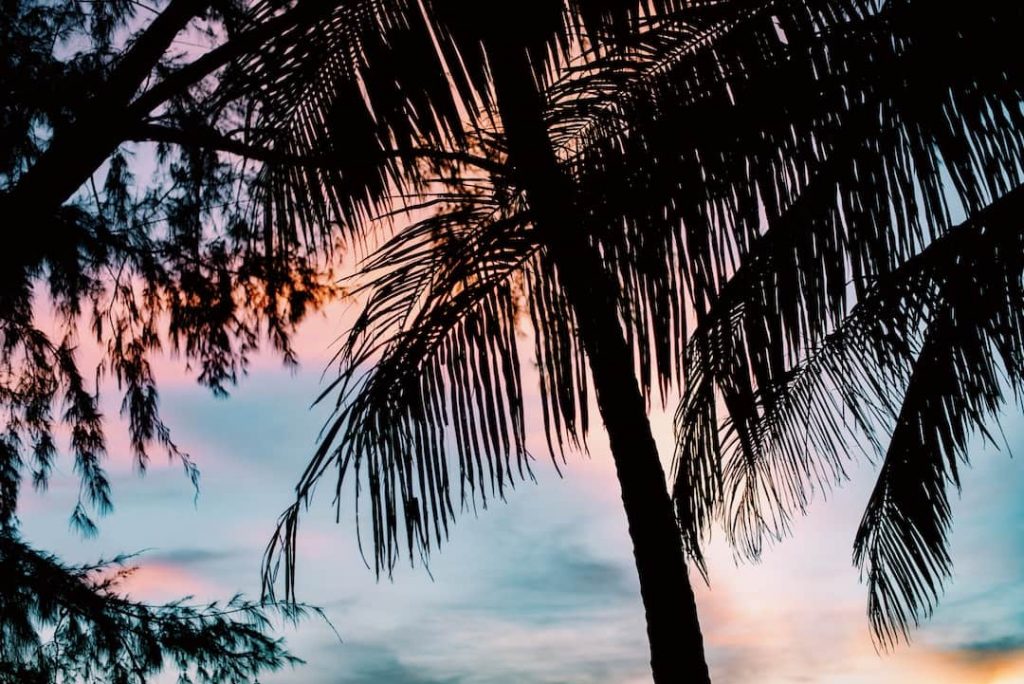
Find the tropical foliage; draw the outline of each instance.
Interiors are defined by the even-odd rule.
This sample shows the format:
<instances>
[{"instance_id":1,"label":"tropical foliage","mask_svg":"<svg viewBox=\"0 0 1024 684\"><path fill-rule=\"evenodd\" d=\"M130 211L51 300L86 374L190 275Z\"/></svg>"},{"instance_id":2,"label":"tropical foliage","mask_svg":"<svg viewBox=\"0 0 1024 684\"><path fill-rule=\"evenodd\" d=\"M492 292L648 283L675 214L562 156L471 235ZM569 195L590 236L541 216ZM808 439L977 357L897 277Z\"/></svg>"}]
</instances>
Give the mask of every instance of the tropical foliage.
<instances>
[{"instance_id":1,"label":"tropical foliage","mask_svg":"<svg viewBox=\"0 0 1024 684\"><path fill-rule=\"evenodd\" d=\"M379 572L391 569L403 548L414 559L444 540L455 509L500 496L529 472L520 358L528 354L538 368L541 409L551 452L584 441L589 381L573 318L531 207L513 173L481 42L487 26L538 26L533 56L546 110L546 128L586 221L557 228L577 232L598 249L617 290L618 312L645 395L682 388L674 493L685 546L699 562L701 541L717 519L739 551L754 558L804 510L814 491L844 479L847 458L868 446L881 456L880 480L857 539L856 556L869 585L871 621L882 642L890 643L931 609L950 563L944 546L949 517L947 494L969 434L987 424L1013 386L1019 352L1015 308L1020 272L1007 242L955 238L959 234L1017 235L989 223L1012 221L1021 163L1021 75L1012 37L1022 10L1002 2L981 2L938 13L933 2L782 1L671 5L617 13L618 5L588 14L589 4L553 9L548 22L497 15L488 21L444 4L358 3L341 6L334 21L349 32L296 28L253 55L246 72L304 95L293 119L256 118L255 134L300 155L336 145L357 190L333 198L364 224L377 216L382 243L360 273L366 305L338 357L337 410L269 554L292 550L300 506L330 469L337 469L337 503L350 476ZM958 314L952 291L966 282L989 303ZM344 187L316 177L306 187ZM521 350L523 320L532 349Z\"/></svg>"},{"instance_id":2,"label":"tropical foliage","mask_svg":"<svg viewBox=\"0 0 1024 684\"><path fill-rule=\"evenodd\" d=\"M773 30L786 39L787 60L758 60L772 75L732 81L728 98L757 104L757 118L737 141L751 176L728 177L726 168L712 173L732 189L753 183L762 211L760 232L706 306L687 345L686 394L677 414L679 482L700 482L692 497L677 486L680 517L696 538L716 514L724 518L729 539L743 552L756 557L767 541L784 533L793 514L804 510L812 492L843 479L848 456L866 449L880 458L879 478L855 542L855 558L870 588L869 613L879 641L889 646L932 609L952 565L945 546L950 516L947 488L957 483L957 460L965 458L969 434L987 434L1007 392L1016 393L1020 327L1015 314L1022 272L1010 245L1016 240L1022 167L1021 74L1008 27L1021 20L1020 8L987 1L936 16L923 2L882 3L824 33L803 34L783 20Z\"/></svg>"},{"instance_id":3,"label":"tropical foliage","mask_svg":"<svg viewBox=\"0 0 1024 684\"><path fill-rule=\"evenodd\" d=\"M596 282L626 348L615 371L648 402L680 395L673 495L682 543L694 560L716 521L741 553L756 558L822 490L843 480L850 455L865 451L880 461L879 480L856 539L855 558L868 582L870 619L882 643L891 644L932 610L951 565L945 542L950 520L949 495L972 433L988 434L1005 399L1021 389L1020 301L1021 67L1014 40L1024 9L1000 0L963 3L892 0L559 1L474 3L451 0L362 0L231 3L172 0L149 22L136 2L45 4L21 0L0 9L0 77L9 96L0 106L0 210L22 238L0 254L4 431L0 444L0 522L13 532L20 484L28 474L43 488L57 452L55 430L67 429L84 497L71 518L85 532L111 503L101 464L105 441L97 394L76 362L78 323L86 322L101 351L100 373L117 381L139 464L158 446L196 473L160 419L149 356L159 348L178 349L213 391L222 392L244 371L246 356L265 338L290 360L289 332L333 290L324 268L337 241L368 256L352 283L366 305L338 354L340 375L325 391L337 408L267 555L270 587L283 554L286 590L292 593L298 513L333 468L339 511L348 485L378 573L389 573L401 555L424 558L446 538L455 510L500 498L529 473L525 360L534 362L547 447L554 459L587 442L595 350L572 278ZM507 111L537 108L548 149L523 150ZM523 156L555 165L561 205L539 202ZM512 96L495 81L508 56L525 52L534 82ZM49 299L58 316L41 321L39 301ZM572 274L565 257L576 249L581 266Z\"/></svg>"}]
</instances>

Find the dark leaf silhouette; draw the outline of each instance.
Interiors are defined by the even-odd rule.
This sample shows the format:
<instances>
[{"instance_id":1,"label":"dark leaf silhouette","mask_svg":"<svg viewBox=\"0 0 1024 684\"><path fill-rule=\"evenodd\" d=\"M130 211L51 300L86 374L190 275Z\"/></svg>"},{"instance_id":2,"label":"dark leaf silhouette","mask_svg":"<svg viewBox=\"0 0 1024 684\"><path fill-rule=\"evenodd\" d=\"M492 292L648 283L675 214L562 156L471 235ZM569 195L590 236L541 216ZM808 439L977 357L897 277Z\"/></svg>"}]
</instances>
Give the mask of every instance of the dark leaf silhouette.
<instances>
[{"instance_id":1,"label":"dark leaf silhouette","mask_svg":"<svg viewBox=\"0 0 1024 684\"><path fill-rule=\"evenodd\" d=\"M1020 63L1013 48L1020 8L986 1L937 17L925 2L790 1L658 7L617 17L596 31L581 6L564 6L561 23L532 18L542 36L528 45L544 108L544 129L560 172L572 187L561 231L599 251L639 387L646 397L683 387L674 495L685 547L699 563L701 541L713 520L724 519L729 538L746 555L755 556L804 509L815 491L842 481L849 453L882 443L904 404L954 392L976 428L995 406L984 366L962 366L956 392L887 367L896 385L849 361L834 371L828 388L811 384L816 355L882 285L953 230L957 214L972 218L1020 186ZM476 499L503 489L510 462L523 461L513 421L502 422L497 395L517 417L520 377L501 376L496 393L481 383L482 369L518 359L504 323L488 329L489 311L514 311L505 268L490 265L519 259L523 312L533 311L535 284L542 277L565 296L564 267L552 252L551 209L537 205L502 99L492 22L426 10L437 56L421 41L406 54L387 27L405 8L397 4L365 7L392 53L358 49L346 63L340 50L297 56L278 76L303 78L300 63L339 64L332 76L362 88L349 111L366 108L367 133L385 153L376 166L379 192L363 184L348 196L357 224L398 210L391 187L402 197L427 195L435 177L424 174L424 149L435 147L464 179L483 177L479 192L519 197L528 220L508 253L452 252L443 237L423 248L425 221L407 222L390 231L378 263L388 269L404 256L447 268L488 272L444 293L462 312L420 325L437 295L399 275L372 282L368 310L349 340L358 346L369 321L380 325L365 357L342 352L339 411L298 491L303 501L330 464L364 478L378 571L393 566L401 529L411 558L443 538L451 512L442 425L452 431L461 482ZM565 336L549 329L547 319L527 316L536 346L548 444L583 438L580 400L588 385L576 305L549 297L546 311L577 330ZM930 608L916 586L934 586L944 571L945 505L936 498L930 562L881 562L868 573L875 631L885 642ZM914 359L927 315L908 305L900 310L900 327L856 340L855 353L871 356L884 341ZM398 394L389 394L392 362L415 348L418 373L401 418L384 420ZM452 80L430 84L404 71L442 57ZM281 547L292 552L299 506L288 511L268 559ZM434 218L449 222L471 214L477 200L439 192L456 207ZM311 104L356 86L306 80ZM480 388L481 404L460 395L449 408L449 387ZM897 526L899 502L869 513ZM351 137L326 125L316 130L337 145ZM440 329L460 346L461 354L445 354ZM975 351L975 364L991 359L991 340ZM337 147L337 157L355 163L368 158ZM926 466L906 482L936 481ZM486 163L456 158L485 148ZM947 420L960 448L966 433ZM486 464L491 488L477 491ZM399 25L423 30L418 16ZM526 156L532 164L546 153L536 148ZM489 231L465 219L464 230ZM554 259L539 275L532 265ZM881 393L887 405L866 398Z\"/></svg>"},{"instance_id":2,"label":"dark leaf silhouette","mask_svg":"<svg viewBox=\"0 0 1024 684\"><path fill-rule=\"evenodd\" d=\"M293 623L310 610L297 604L265 605L235 597L223 604L193 605L185 601L153 606L133 601L119 593L119 584L133 571L126 556L89 566L67 566L53 556L35 550L12 534L0 534L0 579L5 587L0 604L0 682L144 682L172 664L179 670L179 681L201 683L248 682L259 673L302 662L284 650L282 641L266 636L273 614Z\"/></svg>"},{"instance_id":3,"label":"dark leaf silhouette","mask_svg":"<svg viewBox=\"0 0 1024 684\"><path fill-rule=\"evenodd\" d=\"M157 447L198 475L160 418L150 356L163 347L181 353L201 382L222 395L245 371L249 354L267 340L291 363L290 334L307 313L336 292L326 268L339 248L366 258L348 285L364 306L337 354L339 373L323 392L336 408L266 555L265 580L270 593L282 564L285 593L293 598L299 513L330 472L339 516L349 485L377 574L389 574L401 556L426 558L446 537L457 509L483 507L532 474L527 442L528 379L535 379L546 444L557 467L565 449L585 447L593 400L608 431L635 550L657 681L707 678L684 552L703 569L701 545L717 521L742 555L756 557L813 498L844 479L849 458L863 452L881 459L879 478L854 548L869 587L871 624L888 646L931 611L948 574L949 494L972 433L987 435L1006 396L1019 393L1020 311L1021 61L1015 44L1024 9L1000 0L960 3L889 0L558 1L474 3L452 0L367 0L218 3L172 0L138 31L135 2L48 6L22 0L0 9L0 84L11 97L0 105L0 214L38 219L0 254L1 392L9 417L0 436L0 523L13 530L22 478L44 488L59 452L54 430L66 428L82 494L71 522L88 534L111 504L98 390L77 365L75 325L84 320L103 352L97 375L116 380L139 467ZM680 394L671 500L646 415L649 403ZM170 45L185 30L203 34L211 47L197 55L175 53ZM59 313L58 333L43 328L33 307L48 298ZM159 175L139 182L134 154L153 154Z\"/></svg>"},{"instance_id":4,"label":"dark leaf silhouette","mask_svg":"<svg viewBox=\"0 0 1024 684\"><path fill-rule=\"evenodd\" d=\"M306 609L233 600L224 606L144 605L117 594L118 567L71 567L26 545L19 536L18 503L24 481L44 490L67 457L80 486L78 499L70 512L70 527L86 536L98 533L98 517L113 510L113 495L105 467L109 423L103 400L114 386L136 467L142 472L157 451L180 464L198 492L199 470L193 458L176 444L160 414L153 358L163 352L179 355L201 384L222 396L245 374L249 357L262 342L277 349L285 363L296 362L290 339L297 323L335 292L325 256L265 231L245 156L206 139L180 138L214 121L230 126L235 110L214 104L212 75L287 20L270 10L172 0L155 11L136 2L50 3L16 0L0 8L0 213L12 240L0 253L0 566L4 591L0 616L0 681L146 681L165 669L177 669L185 681L249 681L263 672L298 662L268 633L273 612L295 621ZM211 50L192 61L173 45L183 31L211 44Z\"/></svg>"},{"instance_id":5,"label":"dark leaf silhouette","mask_svg":"<svg viewBox=\"0 0 1024 684\"><path fill-rule=\"evenodd\" d=\"M1020 267L1007 258L1005 244L957 239L997 220L1008 227L1000 233L1012 242L1015 196L1021 183L1020 70L1006 26L1020 19L1018 8L990 2L925 23L923 3L892 3L809 44L829 65L800 76L802 59L769 67L760 84L778 94L762 101L751 142L735 149L783 164L766 183L752 179L763 207L758 237L739 251L701 310L685 356L688 385L677 415L679 484L704 483L695 487L677 487L677 505L693 549L712 520L723 517L729 538L745 555L758 556L767 540L785 534L793 514L803 511L815 489L826 489L843 479L849 455L874 450L886 455L854 553L870 586L872 626L882 643L889 644L930 611L951 568L944 541L950 520L945 485L955 481L956 457L964 457L968 434L984 430L1014 382L998 381L1000 364L1012 378L1016 345L1013 318L1006 318L1019 288ZM974 310L980 320L951 309L953 291L985 293L994 300ZM787 160L787 147L802 140L814 147ZM797 49L802 37L786 25L787 49ZM769 135L792 141L764 150ZM745 90L732 82L732 95L739 102ZM967 223L953 226L957 214L967 215Z\"/></svg>"}]
</instances>

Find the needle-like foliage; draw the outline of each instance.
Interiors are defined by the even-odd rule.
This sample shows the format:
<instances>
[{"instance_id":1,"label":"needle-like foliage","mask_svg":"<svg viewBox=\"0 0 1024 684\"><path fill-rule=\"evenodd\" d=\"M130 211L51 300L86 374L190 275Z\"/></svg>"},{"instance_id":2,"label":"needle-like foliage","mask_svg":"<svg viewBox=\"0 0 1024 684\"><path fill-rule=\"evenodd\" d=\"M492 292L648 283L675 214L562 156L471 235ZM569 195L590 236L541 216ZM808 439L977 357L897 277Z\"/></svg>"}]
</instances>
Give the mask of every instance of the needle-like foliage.
<instances>
[{"instance_id":1,"label":"needle-like foliage","mask_svg":"<svg viewBox=\"0 0 1024 684\"><path fill-rule=\"evenodd\" d=\"M272 616L292 623L306 615L308 608L296 604L266 605L236 597L223 604L193 605L184 600L164 605L146 605L123 595L118 587L133 571L126 556L88 566L69 566L54 557L31 548L14 535L0 534L0 580L5 588L0 598L0 682L7 684L53 684L79 682L103 684L144 683L170 666L178 671L180 684L212 684L251 682L258 674L302 662L284 650L283 641L267 636Z\"/></svg>"},{"instance_id":2,"label":"needle-like foliage","mask_svg":"<svg viewBox=\"0 0 1024 684\"><path fill-rule=\"evenodd\" d=\"M196 488L200 474L192 457L178 447L160 416L154 357L166 353L179 357L200 383L223 396L246 371L249 358L261 343L270 344L289 365L297 361L289 341L297 323L334 293L325 253L301 246L268 217L258 181L264 150L240 149L225 132L236 121L237 103L215 97L216 74L250 45L294 18L281 19L285 9L187 0L162 3L13 0L0 6L0 217L9 238L0 254L0 635L0 682L140 682L173 667L188 681L245 681L295 661L279 641L268 636L271 607L234 599L227 607L149 606L123 598L99 568L76 568L27 546L19 537L18 508L26 482L44 491L66 457L80 486L78 499L69 514L72 529L87 536L97 533L97 516L111 512L114 502L104 463L110 426L103 401L113 388L136 466L143 472L155 450L180 463Z\"/></svg>"}]
</instances>

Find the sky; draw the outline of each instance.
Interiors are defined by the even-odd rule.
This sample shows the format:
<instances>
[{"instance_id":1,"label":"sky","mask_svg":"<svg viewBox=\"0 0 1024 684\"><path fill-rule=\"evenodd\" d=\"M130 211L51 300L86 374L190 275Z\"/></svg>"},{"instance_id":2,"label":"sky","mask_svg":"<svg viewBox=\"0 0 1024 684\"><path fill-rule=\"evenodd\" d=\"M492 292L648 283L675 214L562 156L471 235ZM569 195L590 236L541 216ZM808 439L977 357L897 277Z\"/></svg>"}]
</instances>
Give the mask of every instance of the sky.
<instances>
[{"instance_id":1,"label":"sky","mask_svg":"<svg viewBox=\"0 0 1024 684\"><path fill-rule=\"evenodd\" d=\"M521 483L505 502L459 516L448 543L432 557L429 570L400 566L392 579L377 581L360 556L350 515L335 524L328 486L300 527L298 599L323 607L334 628L315 618L281 632L306 665L262 678L267 684L461 684L650 683L642 606L612 462L600 430L593 431L589 456L570 454L561 478L537 444L536 482ZM866 463L851 468L851 482L813 503L807 516L796 521L792 537L766 552L760 564L738 563L718 533L709 547L709 586L693 575L712 678L717 684L862 683L1024 684L1024 462L1024 420L1012 413L1003 420L1010 452L978 447L954 507L952 546L955 573L933 618L913 635L912 643L885 654L873 649L866 614L866 592L851 561L853 535L874 480L874 468ZM145 549L124 589L139 600L164 601L191 594L198 601L228 598L237 591L258 596L261 554L313 449L326 412L311 406L345 315L335 307L302 328L296 341L302 365L293 373L269 355L256 357L249 374L226 400L212 397L172 358L158 364L162 411L179 444L193 455L203 474L198 498L179 466L155 459L144 477L133 468L123 428L112 422L108 433L115 512L100 521L99 536L84 541L67 527L78 486L67 457L58 463L49 492L26 497L21 508L22 532L32 544L77 563ZM672 454L671 406L654 412L652 422L663 455ZM118 411L108 387L108 417Z\"/></svg>"}]
</instances>

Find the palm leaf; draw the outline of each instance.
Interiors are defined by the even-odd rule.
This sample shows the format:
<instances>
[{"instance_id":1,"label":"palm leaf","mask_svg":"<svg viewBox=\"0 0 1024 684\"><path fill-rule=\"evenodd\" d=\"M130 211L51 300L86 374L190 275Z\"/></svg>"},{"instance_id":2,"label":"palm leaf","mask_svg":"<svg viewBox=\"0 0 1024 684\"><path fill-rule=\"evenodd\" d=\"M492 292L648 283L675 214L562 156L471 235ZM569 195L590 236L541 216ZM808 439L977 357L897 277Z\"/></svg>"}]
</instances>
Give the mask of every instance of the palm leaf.
<instances>
[{"instance_id":1,"label":"palm leaf","mask_svg":"<svg viewBox=\"0 0 1024 684\"><path fill-rule=\"evenodd\" d=\"M957 462L966 462L969 436L979 433L990 439L988 425L996 418L1009 390L1018 395L1021 378L1021 317L1022 278L1020 212L1023 191L1019 189L955 228L881 280L809 357L757 396L757 418L746 422L752 439L746 451L735 446L722 457L726 464L724 516L732 537L753 555L760 551L763 534L781 535L786 524L772 524L765 510L784 522L807 506L807 492L832 486L844 477L843 465L854 451L869 450L885 455L877 482L855 542L855 559L870 587L869 614L880 643L889 647L932 610L952 565L946 546L950 515L947 487L958 482ZM730 434L736 427L728 421L723 429Z\"/></svg>"},{"instance_id":2,"label":"palm leaf","mask_svg":"<svg viewBox=\"0 0 1024 684\"><path fill-rule=\"evenodd\" d=\"M756 421L754 395L770 406L772 384L816 346L876 281L951 227L949 184L954 202L972 212L1018 183L1022 149L1017 109L1007 104L1020 94L1020 81L1003 48L1010 38L991 19L1006 8L983 4L969 20L977 31L964 32L952 24L920 30L912 5L903 2L811 44L819 54L828 56L829 66L801 76L799 67L776 69L788 81L777 98L791 112L819 113L801 138L813 142L818 151L790 151L783 145L765 157L782 159L783 168L760 167L782 178L754 179L762 206L757 232L724 260L697 259L707 264L694 284L698 310L707 302L689 346L687 373L700 381L686 395L724 402L733 427L727 434L755 465L759 457L748 446L749 421ZM697 512L720 504L720 487L703 487L704 497L678 500L684 524L705 524L714 515ZM949 60L944 51L959 41L971 44L972 65L951 65L941 80L921 75L922 64ZM715 473L720 456L716 450L678 452L684 478L688 468ZM679 425L681 445L710 444L719 429L705 422ZM786 516L777 509L738 541L755 556L761 547L755 528L785 529ZM721 166L755 172L755 154L747 161ZM771 134L771 124L753 123L758 138ZM806 495L784 483L792 501L802 501ZM842 473L837 463L823 464L828 475ZM766 477L742 491L753 491L771 481ZM726 208L718 214L730 218L739 212ZM733 87L733 95L739 104L743 90ZM945 169L951 169L957 180L948 182ZM700 254L715 252L710 241ZM774 121L769 102L765 121ZM772 73L757 81L772 84ZM716 159L702 151L701 159Z\"/></svg>"},{"instance_id":3,"label":"palm leaf","mask_svg":"<svg viewBox=\"0 0 1024 684\"><path fill-rule=\"evenodd\" d=\"M398 230L364 265L358 278L365 281L355 293L366 301L337 356L340 373L320 397L336 394L335 412L322 434L319 448L297 487L297 503L282 516L277 535L268 547L265 580L270 591L281 567L286 593L293 592L296 534L301 505L308 505L316 485L331 468L337 468L335 504L340 512L345 487L352 487L358 528L368 527L375 572L390 573L404 548L409 560L424 558L445 539L456 511L452 470L457 467L460 510L504 497L517 480L532 477L527 446L518 329L522 317L531 319L547 438L553 458L566 439L577 444L586 425L586 384L580 351L572 334L572 318L531 235L532 225L515 197L473 187L471 192L443 192L447 207Z\"/></svg>"}]
</instances>

